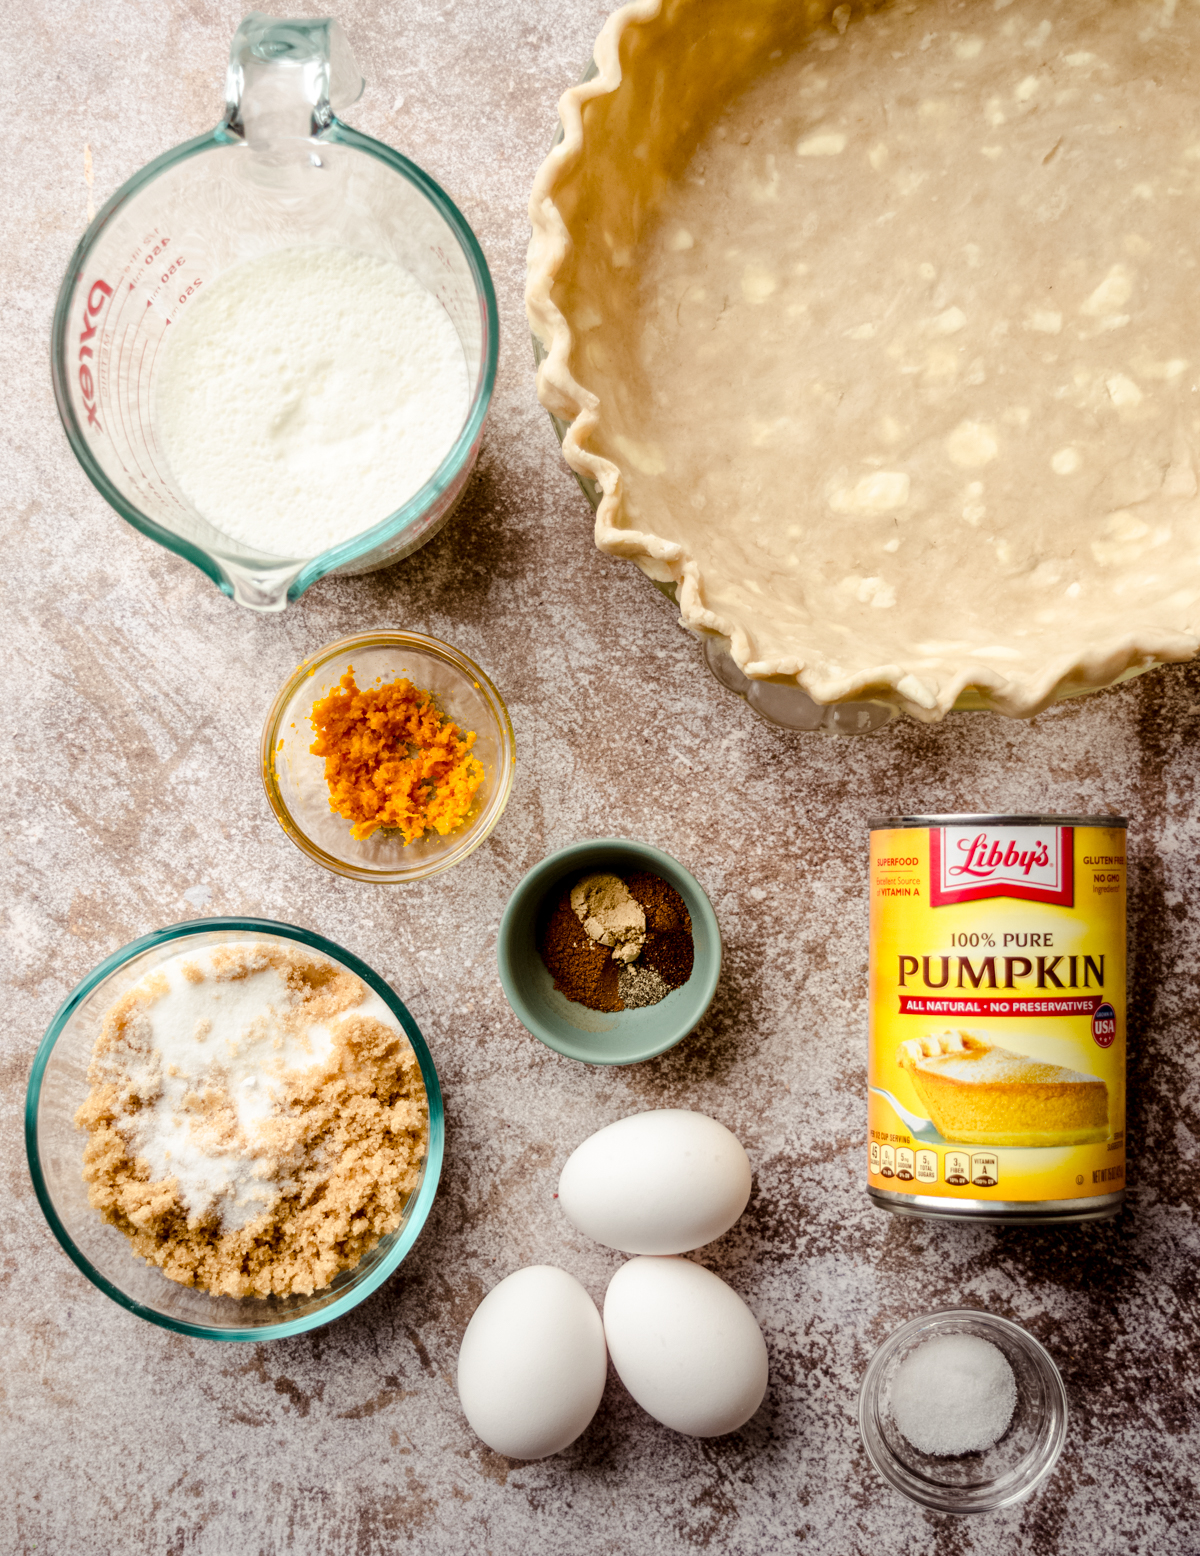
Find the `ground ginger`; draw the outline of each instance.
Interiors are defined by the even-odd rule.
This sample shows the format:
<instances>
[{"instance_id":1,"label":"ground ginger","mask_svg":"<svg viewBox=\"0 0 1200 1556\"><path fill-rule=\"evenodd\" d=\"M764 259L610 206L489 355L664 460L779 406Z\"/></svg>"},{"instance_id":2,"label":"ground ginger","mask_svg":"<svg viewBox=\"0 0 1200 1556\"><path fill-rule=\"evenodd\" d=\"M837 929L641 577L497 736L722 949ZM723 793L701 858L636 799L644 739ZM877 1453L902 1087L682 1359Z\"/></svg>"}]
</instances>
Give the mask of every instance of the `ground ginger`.
<instances>
[{"instance_id":1,"label":"ground ginger","mask_svg":"<svg viewBox=\"0 0 1200 1556\"><path fill-rule=\"evenodd\" d=\"M407 678L359 690L350 665L337 688L313 704L311 721L317 736L309 751L324 759L331 809L353 823L351 837L362 841L381 828L398 829L407 845L431 830L445 836L465 820L484 778L483 766L470 751L476 738L438 710L430 693L414 686Z\"/></svg>"}]
</instances>

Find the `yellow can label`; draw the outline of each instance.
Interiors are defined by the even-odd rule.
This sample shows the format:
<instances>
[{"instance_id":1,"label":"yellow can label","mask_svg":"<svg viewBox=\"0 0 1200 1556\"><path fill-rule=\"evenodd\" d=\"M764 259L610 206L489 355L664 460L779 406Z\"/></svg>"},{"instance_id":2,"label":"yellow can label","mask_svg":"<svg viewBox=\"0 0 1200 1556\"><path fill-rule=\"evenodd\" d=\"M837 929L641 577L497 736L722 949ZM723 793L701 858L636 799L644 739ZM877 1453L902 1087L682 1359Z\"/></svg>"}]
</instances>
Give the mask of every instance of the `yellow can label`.
<instances>
[{"instance_id":1,"label":"yellow can label","mask_svg":"<svg viewBox=\"0 0 1200 1556\"><path fill-rule=\"evenodd\" d=\"M956 818L955 825L880 829L871 832L870 895L869 1179L872 1189L937 1199L1032 1203L1091 1198L1123 1189L1125 1170L1125 829L1117 827L1006 824Z\"/></svg>"}]
</instances>

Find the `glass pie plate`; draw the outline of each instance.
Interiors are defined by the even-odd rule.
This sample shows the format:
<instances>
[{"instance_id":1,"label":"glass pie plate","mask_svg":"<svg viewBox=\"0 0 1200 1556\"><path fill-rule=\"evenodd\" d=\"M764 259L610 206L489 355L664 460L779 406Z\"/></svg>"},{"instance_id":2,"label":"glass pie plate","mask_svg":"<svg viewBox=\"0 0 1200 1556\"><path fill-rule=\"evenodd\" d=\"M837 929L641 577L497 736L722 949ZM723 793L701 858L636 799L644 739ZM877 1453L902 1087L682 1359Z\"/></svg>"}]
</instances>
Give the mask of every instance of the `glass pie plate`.
<instances>
[{"instance_id":1,"label":"glass pie plate","mask_svg":"<svg viewBox=\"0 0 1200 1556\"><path fill-rule=\"evenodd\" d=\"M451 645L421 634L385 630L354 635L330 644L300 664L277 695L264 724L261 749L261 771L267 798L275 817L298 848L329 871L358 880L386 884L408 883L444 871L461 862L487 838L501 818L509 798L515 769L515 745L511 721L500 693L480 667ZM359 688L404 677L433 695L436 706L463 729L477 734L472 751L483 767L484 779L465 822L445 836L430 833L406 845L397 831L381 829L362 841L351 837L351 822L331 810L323 760L310 752L314 734L309 716L314 702L330 693L352 665Z\"/></svg>"},{"instance_id":2,"label":"glass pie plate","mask_svg":"<svg viewBox=\"0 0 1200 1556\"><path fill-rule=\"evenodd\" d=\"M390 986L361 960L325 938L298 927L262 919L214 918L176 924L137 939L106 958L73 990L54 1017L37 1052L28 1084L25 1117L26 1150L34 1189L52 1232L75 1265L97 1288L126 1310L168 1330L205 1339L235 1341L269 1341L320 1327L352 1310L393 1274L415 1243L432 1205L440 1176L444 1146L444 1108L433 1058L413 1018ZM383 999L401 1025L418 1059L429 1108L429 1140L418 1186L406 1204L401 1222L352 1268L341 1272L330 1285L307 1296L235 1299L180 1285L132 1253L127 1238L91 1207L81 1170L86 1135L74 1125L75 1113L89 1093L87 1071L104 1016L117 999L157 965L187 949L189 941L204 946L246 940L297 942L347 967Z\"/></svg>"}]
</instances>

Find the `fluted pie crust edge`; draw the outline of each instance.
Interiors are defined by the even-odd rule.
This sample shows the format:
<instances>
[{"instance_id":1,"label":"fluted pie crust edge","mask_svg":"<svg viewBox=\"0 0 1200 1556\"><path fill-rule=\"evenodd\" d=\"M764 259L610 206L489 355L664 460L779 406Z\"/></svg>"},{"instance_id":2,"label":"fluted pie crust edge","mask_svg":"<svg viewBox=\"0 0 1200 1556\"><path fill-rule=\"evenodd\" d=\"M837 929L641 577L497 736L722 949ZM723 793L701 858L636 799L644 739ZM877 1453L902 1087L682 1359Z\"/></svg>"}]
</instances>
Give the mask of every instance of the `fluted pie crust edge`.
<instances>
[{"instance_id":1,"label":"fluted pie crust edge","mask_svg":"<svg viewBox=\"0 0 1200 1556\"><path fill-rule=\"evenodd\" d=\"M1010 717L1028 718L1058 700L1098 690L1165 663L1187 661L1200 653L1200 617L1190 631L1116 630L1033 670L1001 669L964 656L953 675L934 685L904 663L883 664L849 675L824 675L820 667L785 659L756 658L752 638L741 622L708 608L701 567L686 545L633 526L625 510L622 467L589 445L606 412L601 398L578 382L570 367L578 332L571 319L579 300L562 297L559 282L571 259L577 256L571 218L604 182L605 156L613 154L614 132L630 124L630 95L616 96L624 80L633 78L652 113L679 115L678 171L684 166L688 131L707 104L720 100L722 74L732 78L756 49L766 57L770 34L805 23L799 6L766 0L752 10L738 11L740 32L730 47L695 31L687 41L688 67L669 77L662 64L671 58L670 35L702 8L697 0L634 0L608 18L594 45L595 73L564 93L559 104L562 134L537 173L531 196L526 301L529 324L544 353L537 375L538 401L567 427L561 447L571 469L594 482L602 495L595 519L595 544L609 555L631 559L656 585L673 585L682 624L696 634L725 638L735 663L749 679L796 685L821 704L868 699L887 702L921 722L938 722L952 707L985 708ZM643 184L621 213L610 207L586 225L591 243L601 230L610 250L632 247L668 171L648 165L637 174ZM807 27L828 20L834 0L816 0L807 7ZM622 168L629 170L632 152L626 145ZM664 82L675 90L665 102ZM619 285L632 284L613 270ZM611 231L624 218L626 231Z\"/></svg>"}]
</instances>

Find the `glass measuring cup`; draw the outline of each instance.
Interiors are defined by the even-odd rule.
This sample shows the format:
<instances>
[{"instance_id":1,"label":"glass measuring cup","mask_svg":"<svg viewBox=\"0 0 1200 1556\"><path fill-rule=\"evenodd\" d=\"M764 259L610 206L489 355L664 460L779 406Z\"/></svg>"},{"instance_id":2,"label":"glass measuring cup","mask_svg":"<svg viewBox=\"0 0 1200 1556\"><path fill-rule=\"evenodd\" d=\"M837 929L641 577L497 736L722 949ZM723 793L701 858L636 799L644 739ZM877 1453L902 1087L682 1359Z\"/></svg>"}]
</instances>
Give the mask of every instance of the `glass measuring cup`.
<instances>
[{"instance_id":1,"label":"glass measuring cup","mask_svg":"<svg viewBox=\"0 0 1200 1556\"><path fill-rule=\"evenodd\" d=\"M147 164L105 204L79 243L60 288L52 332L52 371L57 404L72 450L104 499L136 529L195 564L238 603L259 611L278 611L324 575L366 572L401 559L433 537L460 498L478 453L496 370L499 315L486 259L466 220L438 185L403 155L342 123L334 113L357 100L364 84L340 26L333 20L279 20L254 11L241 23L231 46L224 119L211 133L184 143ZM220 532L184 497L163 456L155 423L156 374L171 325L194 298L232 266L280 249L316 245L345 247L404 266L440 301L458 333L472 395L464 424L442 463L419 491L381 522L313 558L265 554Z\"/></svg>"}]
</instances>

